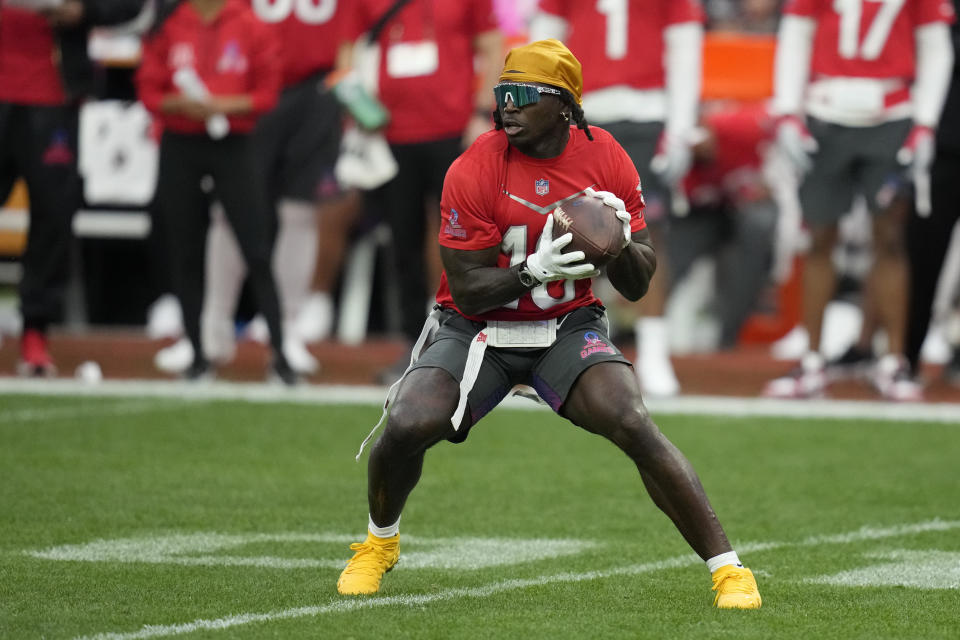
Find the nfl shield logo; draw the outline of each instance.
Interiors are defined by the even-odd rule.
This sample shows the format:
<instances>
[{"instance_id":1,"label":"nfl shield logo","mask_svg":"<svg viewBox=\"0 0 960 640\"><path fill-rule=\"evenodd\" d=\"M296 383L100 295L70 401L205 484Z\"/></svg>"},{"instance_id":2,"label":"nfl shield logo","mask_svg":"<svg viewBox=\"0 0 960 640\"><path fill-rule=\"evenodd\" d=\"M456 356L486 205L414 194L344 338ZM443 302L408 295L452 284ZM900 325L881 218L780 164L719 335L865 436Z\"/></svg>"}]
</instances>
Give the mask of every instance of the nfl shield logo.
<instances>
[{"instance_id":1,"label":"nfl shield logo","mask_svg":"<svg viewBox=\"0 0 960 640\"><path fill-rule=\"evenodd\" d=\"M545 179L536 179L535 182L535 191L537 195L541 196L545 195L549 193L549 180Z\"/></svg>"}]
</instances>

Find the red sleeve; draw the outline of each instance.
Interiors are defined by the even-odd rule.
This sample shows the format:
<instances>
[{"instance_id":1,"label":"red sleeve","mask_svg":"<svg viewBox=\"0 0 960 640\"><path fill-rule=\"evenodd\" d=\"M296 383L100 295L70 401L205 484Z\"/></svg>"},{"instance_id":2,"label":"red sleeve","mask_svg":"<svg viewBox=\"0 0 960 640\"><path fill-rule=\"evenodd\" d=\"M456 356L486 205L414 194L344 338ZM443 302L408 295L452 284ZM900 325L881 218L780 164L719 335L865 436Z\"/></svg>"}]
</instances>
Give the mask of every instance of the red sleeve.
<instances>
[{"instance_id":1,"label":"red sleeve","mask_svg":"<svg viewBox=\"0 0 960 640\"><path fill-rule=\"evenodd\" d=\"M163 96L171 91L170 84L170 73L165 64L167 47L166 37L162 30L149 37L144 42L140 65L136 73L135 80L139 99L149 111L155 114L159 113Z\"/></svg>"},{"instance_id":2,"label":"red sleeve","mask_svg":"<svg viewBox=\"0 0 960 640\"><path fill-rule=\"evenodd\" d=\"M668 10L667 25L678 24L692 22L705 23L705 13L700 0L667 0Z\"/></svg>"},{"instance_id":3,"label":"red sleeve","mask_svg":"<svg viewBox=\"0 0 960 640\"><path fill-rule=\"evenodd\" d=\"M920 26L936 22L945 22L951 25L955 20L955 12L953 4L950 0L920 0L916 6L915 25Z\"/></svg>"},{"instance_id":4,"label":"red sleeve","mask_svg":"<svg viewBox=\"0 0 960 640\"><path fill-rule=\"evenodd\" d=\"M273 31L264 24L258 21L252 35L253 65L251 72L251 91L253 111L259 115L272 109L277 101L281 84L281 61L279 44Z\"/></svg>"},{"instance_id":5,"label":"red sleeve","mask_svg":"<svg viewBox=\"0 0 960 640\"><path fill-rule=\"evenodd\" d=\"M496 222L492 218L493 208L489 194L481 185L497 184L484 179L483 173L477 163L468 155L462 155L451 165L444 180L441 201L441 223L438 242L445 247L464 250L474 250L485 249L499 244L502 238Z\"/></svg>"},{"instance_id":6,"label":"red sleeve","mask_svg":"<svg viewBox=\"0 0 960 640\"><path fill-rule=\"evenodd\" d=\"M472 27L474 35L490 31L498 28L498 24L494 10L492 0L476 0L473 4L473 22Z\"/></svg>"},{"instance_id":7,"label":"red sleeve","mask_svg":"<svg viewBox=\"0 0 960 640\"><path fill-rule=\"evenodd\" d=\"M611 139L611 150L609 166L609 176L610 186L600 185L606 190L610 191L623 200L626 208L631 216L631 230L635 232L643 229L647 226L644 215L645 204L643 198L640 178L633 162L623 148Z\"/></svg>"}]
</instances>

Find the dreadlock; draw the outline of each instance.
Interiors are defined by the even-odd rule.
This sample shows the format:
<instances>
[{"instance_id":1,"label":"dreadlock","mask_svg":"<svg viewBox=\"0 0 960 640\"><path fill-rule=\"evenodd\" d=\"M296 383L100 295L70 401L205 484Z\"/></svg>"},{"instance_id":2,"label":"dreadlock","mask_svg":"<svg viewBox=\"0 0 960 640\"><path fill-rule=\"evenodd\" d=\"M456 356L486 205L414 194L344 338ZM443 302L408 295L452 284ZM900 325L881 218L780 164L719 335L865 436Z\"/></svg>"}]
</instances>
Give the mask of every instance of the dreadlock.
<instances>
[{"instance_id":1,"label":"dreadlock","mask_svg":"<svg viewBox=\"0 0 960 640\"><path fill-rule=\"evenodd\" d=\"M569 90L560 87L556 87L561 92L560 99L563 104L571 109L571 118L578 128L583 130L588 140L593 141L594 139L591 132L583 110L579 105ZM502 117L499 108L493 110L492 116L495 126L495 130L500 130L503 128Z\"/></svg>"}]
</instances>

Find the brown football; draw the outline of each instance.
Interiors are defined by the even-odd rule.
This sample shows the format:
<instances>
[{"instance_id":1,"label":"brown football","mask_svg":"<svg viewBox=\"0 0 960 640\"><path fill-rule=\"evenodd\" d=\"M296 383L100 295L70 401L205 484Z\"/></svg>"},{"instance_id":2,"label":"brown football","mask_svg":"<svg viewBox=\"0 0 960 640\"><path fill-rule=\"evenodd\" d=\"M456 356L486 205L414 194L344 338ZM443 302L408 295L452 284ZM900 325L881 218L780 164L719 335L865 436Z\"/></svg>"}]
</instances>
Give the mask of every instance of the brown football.
<instances>
[{"instance_id":1,"label":"brown football","mask_svg":"<svg viewBox=\"0 0 960 640\"><path fill-rule=\"evenodd\" d=\"M599 268L620 254L623 244L623 224L616 216L615 209L605 204L598 198L587 195L582 195L557 207L554 211L553 237L557 238L569 232L573 234L572 241L563 249L564 253L580 250L584 252L586 261Z\"/></svg>"}]
</instances>

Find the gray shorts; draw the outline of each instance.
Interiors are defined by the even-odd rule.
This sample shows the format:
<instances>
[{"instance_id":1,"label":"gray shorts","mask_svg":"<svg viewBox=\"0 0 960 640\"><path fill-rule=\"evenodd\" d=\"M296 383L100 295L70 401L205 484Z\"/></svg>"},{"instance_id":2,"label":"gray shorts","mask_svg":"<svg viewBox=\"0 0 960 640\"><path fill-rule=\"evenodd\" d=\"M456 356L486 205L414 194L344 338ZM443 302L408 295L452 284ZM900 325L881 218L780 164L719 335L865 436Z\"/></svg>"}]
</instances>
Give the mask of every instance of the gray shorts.
<instances>
[{"instance_id":1,"label":"gray shorts","mask_svg":"<svg viewBox=\"0 0 960 640\"><path fill-rule=\"evenodd\" d=\"M468 396L468 414L451 442L461 442L466 439L470 427L500 403L516 384L529 385L555 412L559 411L580 374L594 364L613 361L631 364L608 337L608 325L604 308L600 306L590 306L575 310L558 319L557 339L549 348L486 348L477 379ZM459 383L463 376L470 343L486 323L470 321L452 310L443 310L440 326L431 342L423 352L413 368L436 367L445 370Z\"/></svg>"},{"instance_id":2,"label":"gray shorts","mask_svg":"<svg viewBox=\"0 0 960 640\"><path fill-rule=\"evenodd\" d=\"M870 127L850 127L808 118L808 126L819 147L813 158L813 167L802 183L799 192L804 218L811 226L822 226L835 223L852 209L855 195L864 195L870 214L876 215L887 210L895 198L907 185L904 169L896 160L897 152L904 142L912 125L910 120L901 120Z\"/></svg>"},{"instance_id":3,"label":"gray shorts","mask_svg":"<svg viewBox=\"0 0 960 640\"><path fill-rule=\"evenodd\" d=\"M635 166L639 175L645 204L644 216L648 224L657 225L667 225L670 218L671 204L671 191L650 168L650 163L656 152L665 124L657 122L642 123L626 121L618 121L597 126L609 132L625 150Z\"/></svg>"},{"instance_id":4,"label":"gray shorts","mask_svg":"<svg viewBox=\"0 0 960 640\"><path fill-rule=\"evenodd\" d=\"M332 92L321 89L322 74L317 74L283 90L276 107L259 120L253 138L258 165L266 177L270 196L274 200L286 198L311 202L319 202L340 196L340 190L334 175L334 169L339 153L341 134L341 109Z\"/></svg>"}]
</instances>

